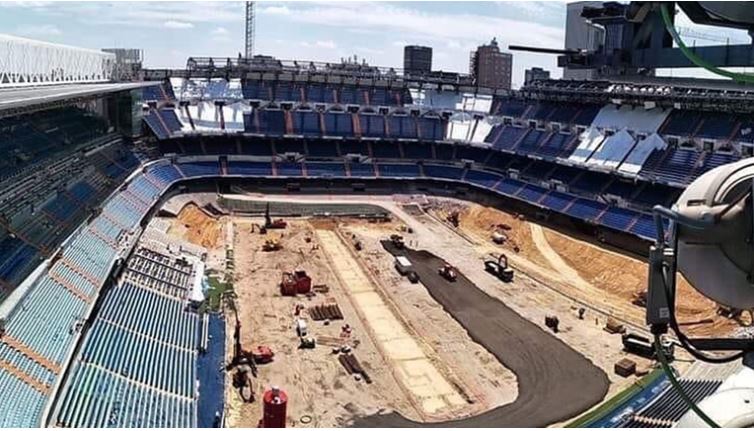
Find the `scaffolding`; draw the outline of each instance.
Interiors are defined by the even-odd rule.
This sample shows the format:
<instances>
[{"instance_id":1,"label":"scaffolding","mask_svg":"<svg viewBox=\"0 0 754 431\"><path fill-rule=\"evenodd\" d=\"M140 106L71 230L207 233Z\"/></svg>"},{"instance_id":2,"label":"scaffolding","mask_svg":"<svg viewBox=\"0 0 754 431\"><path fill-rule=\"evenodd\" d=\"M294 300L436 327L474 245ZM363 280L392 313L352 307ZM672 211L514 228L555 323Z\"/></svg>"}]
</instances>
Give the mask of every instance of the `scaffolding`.
<instances>
[{"instance_id":1,"label":"scaffolding","mask_svg":"<svg viewBox=\"0 0 754 431\"><path fill-rule=\"evenodd\" d=\"M107 82L111 80L115 63L115 55L111 53L56 44L0 34L0 88L11 87L80 83Z\"/></svg>"}]
</instances>

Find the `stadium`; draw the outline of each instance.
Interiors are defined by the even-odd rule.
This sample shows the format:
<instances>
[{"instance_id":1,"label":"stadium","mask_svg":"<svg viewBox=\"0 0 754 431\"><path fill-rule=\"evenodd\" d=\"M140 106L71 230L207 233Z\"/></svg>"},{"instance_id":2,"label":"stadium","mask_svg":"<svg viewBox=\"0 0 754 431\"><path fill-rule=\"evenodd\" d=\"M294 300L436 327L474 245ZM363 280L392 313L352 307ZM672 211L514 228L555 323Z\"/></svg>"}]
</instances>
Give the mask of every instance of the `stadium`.
<instances>
[{"instance_id":1,"label":"stadium","mask_svg":"<svg viewBox=\"0 0 754 431\"><path fill-rule=\"evenodd\" d=\"M714 365L676 347L670 375L664 371L665 357L653 347L650 247L676 225L657 216L656 206L672 207L697 180L747 160L754 152L751 86L735 81L653 78L535 79L516 90L481 86L474 75L417 72L348 62L285 61L266 56L190 57L184 69L142 69L138 50L90 50L0 35L0 229L0 427L416 427L671 427L735 382L747 369L740 361ZM695 337L747 336L751 316L700 288L692 271L674 281L674 324ZM592 22L616 25L615 2L590 11ZM728 67L750 62L750 45L743 61L729 48ZM663 347L683 346L683 337L666 336ZM247 26L254 24L254 3L247 3ZM573 66L576 52L561 52ZM636 54L631 61L663 58Z\"/></svg>"}]
</instances>

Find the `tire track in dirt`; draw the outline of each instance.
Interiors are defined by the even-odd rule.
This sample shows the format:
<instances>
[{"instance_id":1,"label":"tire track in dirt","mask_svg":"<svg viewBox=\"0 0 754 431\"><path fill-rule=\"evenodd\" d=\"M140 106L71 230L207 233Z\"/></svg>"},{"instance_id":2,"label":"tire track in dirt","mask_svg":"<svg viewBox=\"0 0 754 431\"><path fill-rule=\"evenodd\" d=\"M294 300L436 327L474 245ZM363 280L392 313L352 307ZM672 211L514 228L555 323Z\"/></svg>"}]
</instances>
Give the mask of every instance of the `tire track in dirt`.
<instances>
[{"instance_id":1,"label":"tire track in dirt","mask_svg":"<svg viewBox=\"0 0 754 431\"><path fill-rule=\"evenodd\" d=\"M393 255L405 255L410 259L432 297L455 319L466 329L473 340L484 347L517 376L519 386L518 396L514 402L472 417L435 423L424 424L409 420L396 413L362 417L355 420L352 426L359 427L543 427L569 419L585 411L602 400L608 391L609 381L604 372L590 361L563 342L517 314L503 303L480 290L463 275L459 273L456 282L450 283L436 273L443 260L426 251L397 250L388 242L383 242L383 247Z\"/></svg>"}]
</instances>

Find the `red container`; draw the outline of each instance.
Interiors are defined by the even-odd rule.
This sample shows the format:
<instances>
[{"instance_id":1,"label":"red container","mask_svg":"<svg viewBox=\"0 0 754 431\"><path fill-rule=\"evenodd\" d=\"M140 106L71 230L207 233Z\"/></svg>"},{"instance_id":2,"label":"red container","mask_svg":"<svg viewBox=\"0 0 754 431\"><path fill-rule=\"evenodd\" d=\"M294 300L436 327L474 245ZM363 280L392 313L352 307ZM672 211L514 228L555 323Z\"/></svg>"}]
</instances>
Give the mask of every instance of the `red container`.
<instances>
[{"instance_id":1,"label":"red container","mask_svg":"<svg viewBox=\"0 0 754 431\"><path fill-rule=\"evenodd\" d=\"M263 409L262 428L284 428L286 427L287 393L274 386L263 394Z\"/></svg>"}]
</instances>

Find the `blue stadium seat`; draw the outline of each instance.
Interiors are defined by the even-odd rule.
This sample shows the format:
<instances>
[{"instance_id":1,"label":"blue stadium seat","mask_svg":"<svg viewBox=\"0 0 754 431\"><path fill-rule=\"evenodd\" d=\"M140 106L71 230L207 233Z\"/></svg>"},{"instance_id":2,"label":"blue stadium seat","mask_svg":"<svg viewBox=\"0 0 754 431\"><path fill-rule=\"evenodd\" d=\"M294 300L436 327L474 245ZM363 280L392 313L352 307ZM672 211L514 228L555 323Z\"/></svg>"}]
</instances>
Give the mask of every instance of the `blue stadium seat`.
<instances>
[{"instance_id":1,"label":"blue stadium seat","mask_svg":"<svg viewBox=\"0 0 754 431\"><path fill-rule=\"evenodd\" d=\"M417 178L421 176L418 165L414 164L396 164L378 163L378 170L381 177L410 177Z\"/></svg>"},{"instance_id":2,"label":"blue stadium seat","mask_svg":"<svg viewBox=\"0 0 754 431\"><path fill-rule=\"evenodd\" d=\"M607 208L607 205L594 201L581 198L577 198L565 211L565 213L577 218L589 221L593 221L599 216L601 212Z\"/></svg>"},{"instance_id":3,"label":"blue stadium seat","mask_svg":"<svg viewBox=\"0 0 754 431\"><path fill-rule=\"evenodd\" d=\"M438 165L424 164L424 172L427 177L445 179L457 180L461 180L464 170L463 168L455 167L457 166Z\"/></svg>"},{"instance_id":4,"label":"blue stadium seat","mask_svg":"<svg viewBox=\"0 0 754 431\"><path fill-rule=\"evenodd\" d=\"M294 119L294 129L295 133L308 137L317 137L321 136L320 115L318 112L306 111L297 111L293 113Z\"/></svg>"},{"instance_id":5,"label":"blue stadium seat","mask_svg":"<svg viewBox=\"0 0 754 431\"><path fill-rule=\"evenodd\" d=\"M603 214L598 221L604 225L620 231L625 231L638 216L636 212L626 209L614 207L609 207Z\"/></svg>"},{"instance_id":6,"label":"blue stadium seat","mask_svg":"<svg viewBox=\"0 0 754 431\"><path fill-rule=\"evenodd\" d=\"M307 162L306 164L307 176L312 177L346 177L345 163L338 163L334 162L330 163L322 162Z\"/></svg>"},{"instance_id":7,"label":"blue stadium seat","mask_svg":"<svg viewBox=\"0 0 754 431\"><path fill-rule=\"evenodd\" d=\"M519 197L529 202L534 203L538 203L548 191L541 187L534 185L530 184L526 184L515 194Z\"/></svg>"},{"instance_id":8,"label":"blue stadium seat","mask_svg":"<svg viewBox=\"0 0 754 431\"><path fill-rule=\"evenodd\" d=\"M285 118L284 112L281 110L268 110L258 110L259 128L259 132L265 134L272 136L281 136L286 133Z\"/></svg>"},{"instance_id":9,"label":"blue stadium seat","mask_svg":"<svg viewBox=\"0 0 754 431\"><path fill-rule=\"evenodd\" d=\"M218 162L185 162L179 164L179 168L187 178L203 176L220 176L220 168Z\"/></svg>"},{"instance_id":10,"label":"blue stadium seat","mask_svg":"<svg viewBox=\"0 0 754 431\"><path fill-rule=\"evenodd\" d=\"M493 189L496 184L503 178L501 175L489 172L480 171L474 170L469 170L466 175L465 180L466 181L486 188Z\"/></svg>"},{"instance_id":11,"label":"blue stadium seat","mask_svg":"<svg viewBox=\"0 0 754 431\"><path fill-rule=\"evenodd\" d=\"M565 193L560 192L556 191L549 191L541 201L541 205L554 211L563 212L568 205L575 199L574 197Z\"/></svg>"},{"instance_id":12,"label":"blue stadium seat","mask_svg":"<svg viewBox=\"0 0 754 431\"><path fill-rule=\"evenodd\" d=\"M284 163L277 163L276 168L277 166L277 175L282 176L301 177L303 174L302 167L301 163L282 162Z\"/></svg>"},{"instance_id":13,"label":"blue stadium seat","mask_svg":"<svg viewBox=\"0 0 754 431\"><path fill-rule=\"evenodd\" d=\"M361 128L361 136L371 138L383 138L385 135L385 121L384 116L373 114L359 114L359 120Z\"/></svg>"},{"instance_id":14,"label":"blue stadium seat","mask_svg":"<svg viewBox=\"0 0 754 431\"><path fill-rule=\"evenodd\" d=\"M350 137L354 136L353 129L353 123L351 115L352 114L335 112L328 112L324 114L324 125L325 127L323 133L326 136L331 136Z\"/></svg>"},{"instance_id":15,"label":"blue stadium seat","mask_svg":"<svg viewBox=\"0 0 754 431\"><path fill-rule=\"evenodd\" d=\"M228 175L257 176L272 176L272 166L270 162L237 161L232 160L228 162Z\"/></svg>"},{"instance_id":16,"label":"blue stadium seat","mask_svg":"<svg viewBox=\"0 0 754 431\"><path fill-rule=\"evenodd\" d=\"M375 166L370 163L352 163L348 166L352 177L376 177L375 170Z\"/></svg>"},{"instance_id":17,"label":"blue stadium seat","mask_svg":"<svg viewBox=\"0 0 754 431\"><path fill-rule=\"evenodd\" d=\"M512 150L521 137L529 130L527 129L514 126L506 126L493 142L493 147L497 149L501 149Z\"/></svg>"}]
</instances>

